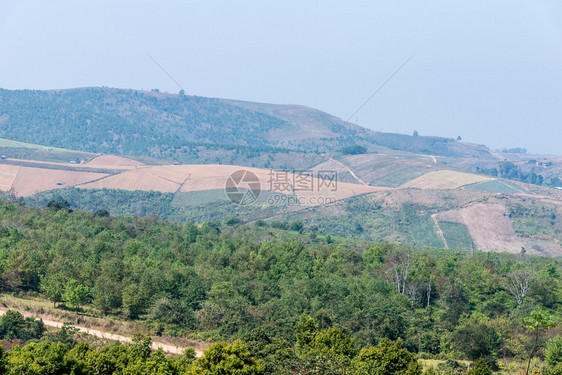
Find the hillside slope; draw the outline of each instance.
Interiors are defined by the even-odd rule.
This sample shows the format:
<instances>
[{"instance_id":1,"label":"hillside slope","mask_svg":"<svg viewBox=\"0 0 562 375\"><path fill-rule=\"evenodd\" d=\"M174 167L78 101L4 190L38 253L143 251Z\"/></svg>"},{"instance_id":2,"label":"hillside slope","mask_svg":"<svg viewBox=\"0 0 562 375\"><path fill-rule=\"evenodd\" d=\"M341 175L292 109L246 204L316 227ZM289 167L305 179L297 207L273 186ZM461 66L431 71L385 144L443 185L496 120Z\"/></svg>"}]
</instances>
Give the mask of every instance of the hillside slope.
<instances>
[{"instance_id":1,"label":"hillside slope","mask_svg":"<svg viewBox=\"0 0 562 375\"><path fill-rule=\"evenodd\" d=\"M487 147L459 142L452 139L436 137L416 137L376 132L351 124L321 111L297 105L278 105L199 97L192 97L154 92L106 88L82 88L56 91L6 90L0 89L0 136L19 141L49 145L83 151L148 156L185 162L203 162L202 158L209 157L209 149L222 150L216 157L223 162L221 153L228 153L230 158L235 158L231 151L250 153L249 158L260 154L291 150L306 153L313 151L328 152L349 144L363 143L372 151L393 150L449 156L492 157ZM266 160L259 160L255 167L265 166Z\"/></svg>"},{"instance_id":2,"label":"hillside slope","mask_svg":"<svg viewBox=\"0 0 562 375\"><path fill-rule=\"evenodd\" d=\"M406 158L377 154L364 156L372 168L355 170L335 159L321 163L310 170L314 177L310 181L311 190L299 189L298 173L230 165L150 165L123 157L108 155L98 156L85 163L58 163L10 159L0 160L0 190L26 199L30 204L44 206L51 200L66 199L74 207L95 211L107 209L111 214L153 216L183 222L192 220L198 223L233 219L249 222L269 221L273 222L300 221L306 226L331 235L348 236L374 241L383 241L466 250L518 252L525 248L532 253L555 256L561 255L562 227L562 194L559 190L458 171L422 158ZM252 173L259 181L257 199L239 205L229 200L228 180L239 171ZM337 173L337 184L330 185L320 179L319 174L331 171ZM288 185L287 191L280 191L273 185L285 181ZM356 167L358 160L353 158L343 159Z\"/></svg>"}]
</instances>

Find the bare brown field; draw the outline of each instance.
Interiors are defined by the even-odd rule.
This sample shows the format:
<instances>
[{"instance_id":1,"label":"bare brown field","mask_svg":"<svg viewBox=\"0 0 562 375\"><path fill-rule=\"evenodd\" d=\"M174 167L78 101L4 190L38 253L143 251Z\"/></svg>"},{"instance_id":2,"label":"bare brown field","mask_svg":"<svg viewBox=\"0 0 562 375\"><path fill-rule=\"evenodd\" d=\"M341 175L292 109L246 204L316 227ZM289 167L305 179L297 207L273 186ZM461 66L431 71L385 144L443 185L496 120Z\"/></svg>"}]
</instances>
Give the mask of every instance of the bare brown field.
<instances>
[{"instance_id":1,"label":"bare brown field","mask_svg":"<svg viewBox=\"0 0 562 375\"><path fill-rule=\"evenodd\" d=\"M94 182L81 184L77 187L88 189L104 189L143 190L148 191L153 190L163 192L189 192L224 189L230 175L239 170L246 170L254 173L260 182L261 190L286 194L294 194L301 199L304 205L314 205L341 199L356 195L384 190L386 188L381 188L342 182L337 182L337 186L327 186L317 178L312 178L305 189L295 184L299 176L292 173L281 172L277 173L267 169L251 168L227 165L169 165L167 166L159 166L141 167L101 179ZM286 178L287 183L281 192L276 182L285 181Z\"/></svg>"},{"instance_id":2,"label":"bare brown field","mask_svg":"<svg viewBox=\"0 0 562 375\"><path fill-rule=\"evenodd\" d=\"M43 168L43 167L51 169L70 169L77 170L100 169L123 170L127 170L135 168L135 166L119 165L107 165L83 163L63 163L47 161L20 159L10 158L6 160L2 160L1 166L3 164L19 165L23 167L30 166L32 167Z\"/></svg>"},{"instance_id":3,"label":"bare brown field","mask_svg":"<svg viewBox=\"0 0 562 375\"><path fill-rule=\"evenodd\" d=\"M170 193L224 189L230 175L239 170L246 170L254 173L260 181L262 190L294 195L305 205L314 205L327 203L346 198L351 196L379 191L387 189L339 181L329 185L317 178L311 178L305 187L299 185L299 175L290 172L226 165L178 165L148 166L140 164L133 166L123 164L132 164L131 159L103 155L82 167L122 167L127 169L116 174L98 173L104 170L96 170L89 172L76 171L78 165L71 165L74 170L54 169L70 167L66 164L41 163L45 168L33 166L0 165L0 188L5 191L12 189L17 196L28 196L49 190L71 186L87 189L112 189L154 191ZM277 183L287 181L282 190Z\"/></svg>"},{"instance_id":4,"label":"bare brown field","mask_svg":"<svg viewBox=\"0 0 562 375\"><path fill-rule=\"evenodd\" d=\"M519 253L522 247L526 247L528 245L525 240L517 236L513 228L511 221L507 215L505 207L502 204L493 202L479 202L462 208L439 213L436 217L440 221L450 221L465 224L478 250L488 252L500 252ZM537 253L542 252L534 250L531 246L530 252Z\"/></svg>"},{"instance_id":5,"label":"bare brown field","mask_svg":"<svg viewBox=\"0 0 562 375\"><path fill-rule=\"evenodd\" d=\"M90 183L85 183L76 187L90 189L119 189L132 191L136 190L151 191L157 191L169 193L173 193L179 190L183 181L190 175L185 169L177 168L174 170L169 170L168 167L182 167L180 166L155 166L153 167L143 167L130 170Z\"/></svg>"},{"instance_id":6,"label":"bare brown field","mask_svg":"<svg viewBox=\"0 0 562 375\"><path fill-rule=\"evenodd\" d=\"M20 166L4 165L0 165L0 191L8 191L11 189L15 179L20 169Z\"/></svg>"},{"instance_id":7,"label":"bare brown field","mask_svg":"<svg viewBox=\"0 0 562 375\"><path fill-rule=\"evenodd\" d=\"M107 174L86 172L81 172L60 170L24 167L18 167L20 169L12 186L15 195L24 197L33 195L41 192L65 187L72 186L108 176Z\"/></svg>"},{"instance_id":8,"label":"bare brown field","mask_svg":"<svg viewBox=\"0 0 562 375\"><path fill-rule=\"evenodd\" d=\"M91 166L113 167L120 166L136 167L145 165L144 163L128 158L119 156L111 155L100 155L89 161L86 165Z\"/></svg>"},{"instance_id":9,"label":"bare brown field","mask_svg":"<svg viewBox=\"0 0 562 375\"><path fill-rule=\"evenodd\" d=\"M490 181L490 177L483 176L464 172L460 172L449 170L439 170L437 171L430 172L407 182L399 187L404 188L409 188L411 187L425 189L455 189L465 185L481 182Z\"/></svg>"}]
</instances>

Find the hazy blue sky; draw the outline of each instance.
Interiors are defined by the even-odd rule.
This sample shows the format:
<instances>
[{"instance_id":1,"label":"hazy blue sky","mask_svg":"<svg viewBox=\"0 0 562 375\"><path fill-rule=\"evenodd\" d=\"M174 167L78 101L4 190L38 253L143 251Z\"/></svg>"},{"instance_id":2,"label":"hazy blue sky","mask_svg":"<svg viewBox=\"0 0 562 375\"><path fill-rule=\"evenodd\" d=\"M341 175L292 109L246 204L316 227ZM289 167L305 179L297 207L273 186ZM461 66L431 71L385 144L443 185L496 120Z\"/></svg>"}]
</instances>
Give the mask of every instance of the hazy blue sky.
<instances>
[{"instance_id":1,"label":"hazy blue sky","mask_svg":"<svg viewBox=\"0 0 562 375\"><path fill-rule=\"evenodd\" d=\"M250 1L34 0L0 0L0 87L42 89L99 86L146 89L156 88L175 93L177 88L145 54L150 52L192 94L196 95L277 103L301 104L317 108L346 119L414 52L416 57L353 120L363 126L377 130L407 133L418 130L421 135L462 136L465 141L484 143L494 148L521 146L535 152L562 153L562 4L561 0L409 1Z\"/></svg>"}]
</instances>

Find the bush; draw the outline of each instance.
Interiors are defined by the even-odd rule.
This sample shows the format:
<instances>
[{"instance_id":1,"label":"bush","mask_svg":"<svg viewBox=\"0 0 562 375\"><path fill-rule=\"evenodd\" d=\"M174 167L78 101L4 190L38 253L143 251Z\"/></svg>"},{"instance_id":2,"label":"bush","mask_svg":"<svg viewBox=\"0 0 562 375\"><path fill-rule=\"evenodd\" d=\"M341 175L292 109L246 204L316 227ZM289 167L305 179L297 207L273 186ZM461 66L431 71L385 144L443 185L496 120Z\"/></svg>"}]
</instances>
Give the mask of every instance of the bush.
<instances>
[{"instance_id":1,"label":"bush","mask_svg":"<svg viewBox=\"0 0 562 375\"><path fill-rule=\"evenodd\" d=\"M491 370L483 359L478 359L478 360L474 362L471 368L468 372L467 375L492 375L492 370Z\"/></svg>"},{"instance_id":2,"label":"bush","mask_svg":"<svg viewBox=\"0 0 562 375\"><path fill-rule=\"evenodd\" d=\"M355 144L353 145L349 145L341 148L340 151L343 155L352 155L363 154L367 151L366 147L359 145Z\"/></svg>"},{"instance_id":3,"label":"bush","mask_svg":"<svg viewBox=\"0 0 562 375\"><path fill-rule=\"evenodd\" d=\"M376 347L362 349L356 360L354 367L357 375L378 374L415 375L422 374L422 365L418 362L417 357L404 348L401 339L394 342L387 339L382 339Z\"/></svg>"},{"instance_id":4,"label":"bush","mask_svg":"<svg viewBox=\"0 0 562 375\"><path fill-rule=\"evenodd\" d=\"M557 337L549 341L545 353L545 361L549 366L553 367L557 365L562 362L562 337L558 336Z\"/></svg>"}]
</instances>

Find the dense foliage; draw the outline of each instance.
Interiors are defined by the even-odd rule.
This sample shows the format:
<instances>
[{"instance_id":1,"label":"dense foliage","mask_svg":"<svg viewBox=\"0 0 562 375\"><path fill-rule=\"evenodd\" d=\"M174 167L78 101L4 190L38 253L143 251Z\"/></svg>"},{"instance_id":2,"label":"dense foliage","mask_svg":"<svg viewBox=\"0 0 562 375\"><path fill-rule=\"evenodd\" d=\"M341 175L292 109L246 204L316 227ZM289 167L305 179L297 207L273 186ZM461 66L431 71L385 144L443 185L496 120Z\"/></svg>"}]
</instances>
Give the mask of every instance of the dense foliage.
<instances>
[{"instance_id":1,"label":"dense foliage","mask_svg":"<svg viewBox=\"0 0 562 375\"><path fill-rule=\"evenodd\" d=\"M357 352L348 336L335 328L318 332L305 332L312 335L310 342L292 347L273 345L263 342L252 341L252 349L262 349L254 354L246 343L238 340L232 343L222 342L215 343L200 357L196 359L194 349L186 349L182 356L168 359L161 351L151 352L151 338L139 334L133 335L132 343L123 345L115 343L96 350L84 342L70 344L47 337L32 341L23 346L18 345L6 353L0 346L0 372L13 375L19 374L34 375L62 374L84 375L113 374L196 375L212 375L311 374L342 374L356 375L379 374L422 375L422 367L417 358L402 347L401 341L393 342L384 339L375 347L370 347Z\"/></svg>"},{"instance_id":2,"label":"dense foliage","mask_svg":"<svg viewBox=\"0 0 562 375\"><path fill-rule=\"evenodd\" d=\"M0 277L3 292L40 294L68 308L141 320L155 333L167 332L212 340L245 340L251 351L264 360L294 346L301 358L318 358L317 351L329 350L343 367L362 358L378 358L368 348L385 343L384 339L402 340L404 349L428 357L483 359L493 368L502 357L527 358L532 345L535 355L543 349L545 336L526 329L524 322L539 307L556 318L560 305L560 266L557 260L524 255L458 253L444 250L419 250L402 246L383 244L361 245L352 241L335 240L320 234L304 233L302 224L283 226L241 225L234 219L223 225L208 223L200 225L171 223L152 218L112 217L105 212L70 211L65 203L53 204L49 208L33 209L2 201L0 205Z\"/></svg>"},{"instance_id":3,"label":"dense foliage","mask_svg":"<svg viewBox=\"0 0 562 375\"><path fill-rule=\"evenodd\" d=\"M367 152L367 148L365 146L354 144L355 145L350 145L342 147L339 151L344 155L354 155L363 154Z\"/></svg>"}]
</instances>

